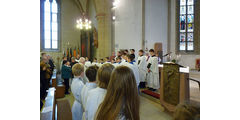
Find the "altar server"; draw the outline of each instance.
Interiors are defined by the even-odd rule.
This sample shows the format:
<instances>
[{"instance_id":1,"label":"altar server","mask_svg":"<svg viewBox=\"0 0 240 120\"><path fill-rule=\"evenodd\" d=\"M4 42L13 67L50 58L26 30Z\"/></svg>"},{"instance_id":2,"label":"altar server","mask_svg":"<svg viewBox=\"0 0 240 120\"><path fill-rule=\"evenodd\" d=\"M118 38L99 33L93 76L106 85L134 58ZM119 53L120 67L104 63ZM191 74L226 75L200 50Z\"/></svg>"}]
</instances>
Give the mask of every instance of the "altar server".
<instances>
[{"instance_id":1,"label":"altar server","mask_svg":"<svg viewBox=\"0 0 240 120\"><path fill-rule=\"evenodd\" d=\"M83 120L81 119L82 117L82 112L83 114L81 103L81 91L84 85L85 84L81 81L83 81L84 73L84 68L83 64L77 64L73 65L72 71L74 76L73 81L71 85L71 90L75 99L75 100L72 107L72 116L73 120Z\"/></svg>"},{"instance_id":2,"label":"altar server","mask_svg":"<svg viewBox=\"0 0 240 120\"><path fill-rule=\"evenodd\" d=\"M144 56L142 55L144 55L144 51L143 50L139 50L139 56L136 62L137 62L139 70L140 79L140 83L139 87L141 88L145 88L146 79L147 67L146 57Z\"/></svg>"},{"instance_id":3,"label":"altar server","mask_svg":"<svg viewBox=\"0 0 240 120\"><path fill-rule=\"evenodd\" d=\"M85 65L87 68L92 65L91 62L91 60L90 62L87 56L85 60L87 61L85 61Z\"/></svg>"},{"instance_id":4,"label":"altar server","mask_svg":"<svg viewBox=\"0 0 240 120\"><path fill-rule=\"evenodd\" d=\"M92 63L93 66L99 64L97 62L97 58L94 58L93 62Z\"/></svg>"},{"instance_id":5,"label":"altar server","mask_svg":"<svg viewBox=\"0 0 240 120\"><path fill-rule=\"evenodd\" d=\"M85 73L89 81L89 82L86 83L83 88L81 94L81 98L83 110L83 120L85 119L85 111L86 105L88 94L88 92L92 89L96 88L97 86L96 82L96 78L98 67L94 65L95 66L89 66L91 67L87 68L86 73Z\"/></svg>"},{"instance_id":6,"label":"altar server","mask_svg":"<svg viewBox=\"0 0 240 120\"><path fill-rule=\"evenodd\" d=\"M129 55L128 53L127 58L128 63L126 64L125 65L132 69L133 72L135 77L137 86L139 86L140 81L139 74L139 70L137 65L135 61L134 63L134 56L130 54Z\"/></svg>"},{"instance_id":7,"label":"altar server","mask_svg":"<svg viewBox=\"0 0 240 120\"><path fill-rule=\"evenodd\" d=\"M155 90L160 88L159 79L159 73L158 62L158 58L156 57L153 49L150 49L149 52L151 57L149 59L147 63L148 74L147 75L147 84L150 90L155 91Z\"/></svg>"},{"instance_id":8,"label":"altar server","mask_svg":"<svg viewBox=\"0 0 240 120\"><path fill-rule=\"evenodd\" d=\"M123 53L121 57L122 60L121 61L120 65L126 65L128 63L127 60L127 54L125 53Z\"/></svg>"},{"instance_id":9,"label":"altar server","mask_svg":"<svg viewBox=\"0 0 240 120\"><path fill-rule=\"evenodd\" d=\"M104 64L98 69L97 78L97 85L98 87L93 89L89 91L86 104L85 111L85 119L88 120L93 120L99 105L101 104L104 98L107 91L107 89L111 74L114 68L114 66L108 63L105 64Z\"/></svg>"},{"instance_id":10,"label":"altar server","mask_svg":"<svg viewBox=\"0 0 240 120\"><path fill-rule=\"evenodd\" d=\"M116 60L117 61L113 64L115 68L121 64L121 57L117 57Z\"/></svg>"}]
</instances>

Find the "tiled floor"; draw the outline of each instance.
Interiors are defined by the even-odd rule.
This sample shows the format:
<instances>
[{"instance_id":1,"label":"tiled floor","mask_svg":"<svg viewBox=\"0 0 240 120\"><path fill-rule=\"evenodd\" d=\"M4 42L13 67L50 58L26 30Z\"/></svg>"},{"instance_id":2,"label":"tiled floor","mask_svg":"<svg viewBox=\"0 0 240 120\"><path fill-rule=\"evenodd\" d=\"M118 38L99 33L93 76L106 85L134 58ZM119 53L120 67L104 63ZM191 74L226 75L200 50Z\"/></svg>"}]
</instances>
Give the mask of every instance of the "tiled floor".
<instances>
[{"instance_id":1,"label":"tiled floor","mask_svg":"<svg viewBox=\"0 0 240 120\"><path fill-rule=\"evenodd\" d=\"M141 120L171 120L172 118L172 116L165 112L164 113L164 108L159 104L148 99L148 98L141 96L140 97L140 116ZM197 102L200 102L200 92L198 84L195 82L190 81L190 99ZM195 79L200 80L200 73L198 72L190 72L190 78L191 78ZM72 94L68 94L70 95L66 95L65 98L59 99L57 100L68 99L72 107L73 101L74 103L74 98Z\"/></svg>"},{"instance_id":2,"label":"tiled floor","mask_svg":"<svg viewBox=\"0 0 240 120\"><path fill-rule=\"evenodd\" d=\"M164 108L159 104L152 101L144 97L140 96L140 119L143 120L171 120L172 118L168 113L164 112ZM60 99L57 100L59 100L68 99L71 105L71 107L72 107L74 100L74 98L72 94L68 94L70 95L66 95L64 98Z\"/></svg>"}]
</instances>

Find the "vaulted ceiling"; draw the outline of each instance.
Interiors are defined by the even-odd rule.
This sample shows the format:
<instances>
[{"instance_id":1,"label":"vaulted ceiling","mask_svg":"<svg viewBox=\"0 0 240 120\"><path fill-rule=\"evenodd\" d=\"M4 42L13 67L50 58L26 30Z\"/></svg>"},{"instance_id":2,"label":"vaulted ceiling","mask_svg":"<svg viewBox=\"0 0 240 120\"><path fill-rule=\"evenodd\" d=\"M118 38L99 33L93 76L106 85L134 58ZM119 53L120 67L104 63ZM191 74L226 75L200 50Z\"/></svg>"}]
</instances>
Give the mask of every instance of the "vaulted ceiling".
<instances>
[{"instance_id":1,"label":"vaulted ceiling","mask_svg":"<svg viewBox=\"0 0 240 120\"><path fill-rule=\"evenodd\" d=\"M82 14L83 13L88 13L88 8L89 4L88 6L90 0L74 0L77 5L79 8Z\"/></svg>"}]
</instances>

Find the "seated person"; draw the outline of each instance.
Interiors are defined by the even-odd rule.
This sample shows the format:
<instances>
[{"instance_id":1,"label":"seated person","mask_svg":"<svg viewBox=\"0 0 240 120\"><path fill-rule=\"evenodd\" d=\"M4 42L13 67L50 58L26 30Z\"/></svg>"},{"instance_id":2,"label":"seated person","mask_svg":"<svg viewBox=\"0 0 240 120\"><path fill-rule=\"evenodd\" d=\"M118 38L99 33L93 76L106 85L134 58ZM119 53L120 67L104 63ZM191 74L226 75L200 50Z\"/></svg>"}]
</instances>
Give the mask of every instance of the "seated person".
<instances>
[{"instance_id":1,"label":"seated person","mask_svg":"<svg viewBox=\"0 0 240 120\"><path fill-rule=\"evenodd\" d=\"M71 85L71 89L74 97L75 99L75 100L72 107L72 116L73 120L77 120L82 119L82 112L83 114L81 103L81 91L84 85L85 84L81 81L83 81L84 73L84 66L81 64L75 64L72 69L73 73L74 76L73 81Z\"/></svg>"},{"instance_id":2,"label":"seated person","mask_svg":"<svg viewBox=\"0 0 240 120\"><path fill-rule=\"evenodd\" d=\"M85 73L89 81L89 82L86 83L83 88L81 94L81 99L83 110L83 112L85 111L86 103L88 95L88 92L92 89L96 88L97 86L96 81L96 77L98 68L95 64L94 66L90 66L89 69L88 67ZM86 117L85 116L85 112L83 115L83 117ZM82 118L84 119L86 118L84 118Z\"/></svg>"},{"instance_id":3,"label":"seated person","mask_svg":"<svg viewBox=\"0 0 240 120\"><path fill-rule=\"evenodd\" d=\"M97 85L98 87L93 89L88 92L88 95L85 110L85 116L86 120L93 120L96 112L98 108L99 104L101 104L104 98L107 91L106 89L107 89L111 74L114 68L114 66L108 63L104 64L99 68L97 74Z\"/></svg>"},{"instance_id":4,"label":"seated person","mask_svg":"<svg viewBox=\"0 0 240 120\"><path fill-rule=\"evenodd\" d=\"M110 81L107 88L107 92L105 97L103 101L98 108L95 118L98 120L104 119L105 120L138 120L140 119L139 112L139 107L140 102L138 94L137 89L136 81L132 70L129 68L125 66L120 66L116 68L115 68L111 76Z\"/></svg>"}]
</instances>

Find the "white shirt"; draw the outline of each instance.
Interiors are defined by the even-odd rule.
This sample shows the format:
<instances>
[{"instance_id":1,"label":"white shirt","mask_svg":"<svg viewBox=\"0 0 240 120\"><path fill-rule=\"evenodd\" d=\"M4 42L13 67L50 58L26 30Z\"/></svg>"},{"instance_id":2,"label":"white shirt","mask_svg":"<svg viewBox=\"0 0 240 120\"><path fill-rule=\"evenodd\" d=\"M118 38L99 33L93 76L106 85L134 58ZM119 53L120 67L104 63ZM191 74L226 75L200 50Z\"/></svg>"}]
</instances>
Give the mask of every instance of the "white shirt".
<instances>
[{"instance_id":1,"label":"white shirt","mask_svg":"<svg viewBox=\"0 0 240 120\"><path fill-rule=\"evenodd\" d=\"M98 86L96 85L98 84L94 83L87 82L82 89L81 95L81 99L84 112L85 110L86 104L89 91L92 89L96 88Z\"/></svg>"},{"instance_id":2,"label":"white shirt","mask_svg":"<svg viewBox=\"0 0 240 120\"><path fill-rule=\"evenodd\" d=\"M97 110L99 106L102 102L103 101L106 94L107 90L102 88L96 87L98 88L95 88L89 91L89 94L87 98L85 113L85 119L88 120L93 120L95 116Z\"/></svg>"}]
</instances>

